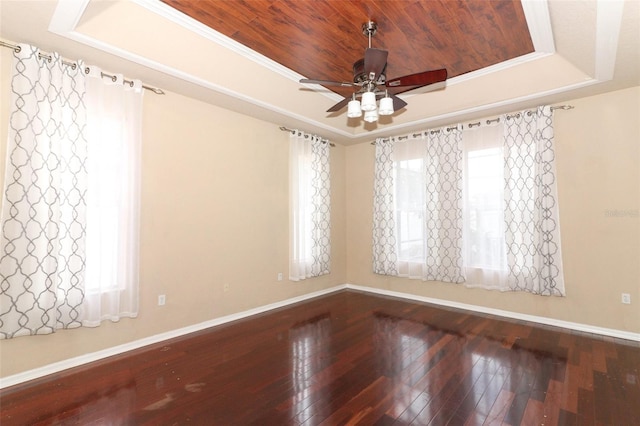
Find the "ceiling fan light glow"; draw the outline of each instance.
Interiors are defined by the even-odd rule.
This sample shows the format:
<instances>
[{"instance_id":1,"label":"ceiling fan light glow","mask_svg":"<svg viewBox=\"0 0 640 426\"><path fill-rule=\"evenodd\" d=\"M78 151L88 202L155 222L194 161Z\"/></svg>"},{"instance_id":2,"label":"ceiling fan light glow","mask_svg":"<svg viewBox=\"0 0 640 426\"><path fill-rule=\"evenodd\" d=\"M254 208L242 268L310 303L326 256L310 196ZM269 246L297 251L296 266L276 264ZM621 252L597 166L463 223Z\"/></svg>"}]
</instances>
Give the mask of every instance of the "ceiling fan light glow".
<instances>
[{"instance_id":1,"label":"ceiling fan light glow","mask_svg":"<svg viewBox=\"0 0 640 426\"><path fill-rule=\"evenodd\" d=\"M364 112L364 120L369 123L376 122L378 119L378 113L376 109L373 110Z\"/></svg>"},{"instance_id":2,"label":"ceiling fan light glow","mask_svg":"<svg viewBox=\"0 0 640 426\"><path fill-rule=\"evenodd\" d=\"M393 99L387 96L381 99L380 102L379 115L383 116L390 115L394 113L393 103Z\"/></svg>"},{"instance_id":3,"label":"ceiling fan light glow","mask_svg":"<svg viewBox=\"0 0 640 426\"><path fill-rule=\"evenodd\" d=\"M362 116L362 110L359 101L354 99L355 100L351 100L348 104L348 109L347 116L350 118L357 118Z\"/></svg>"},{"instance_id":4,"label":"ceiling fan light glow","mask_svg":"<svg viewBox=\"0 0 640 426\"><path fill-rule=\"evenodd\" d=\"M376 97L374 93L372 92L367 92L363 93L362 98L361 109L366 112L373 111L377 109L376 101ZM366 118L366 113L365 116Z\"/></svg>"}]
</instances>

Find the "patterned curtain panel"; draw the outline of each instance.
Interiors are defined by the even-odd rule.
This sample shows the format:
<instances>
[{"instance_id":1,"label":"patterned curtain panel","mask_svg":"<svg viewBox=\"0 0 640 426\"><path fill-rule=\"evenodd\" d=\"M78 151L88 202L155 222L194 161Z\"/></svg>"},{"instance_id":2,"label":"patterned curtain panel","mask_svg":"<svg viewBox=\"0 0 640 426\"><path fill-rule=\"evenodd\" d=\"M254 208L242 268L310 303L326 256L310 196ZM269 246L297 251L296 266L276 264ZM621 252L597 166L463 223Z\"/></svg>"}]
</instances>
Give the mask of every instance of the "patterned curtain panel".
<instances>
[{"instance_id":1,"label":"patterned curtain panel","mask_svg":"<svg viewBox=\"0 0 640 426\"><path fill-rule=\"evenodd\" d=\"M100 70L81 63L65 64L57 53L51 53L51 60L39 59L39 49L20 44L20 52L14 53L11 109L9 123L6 170L1 219L0 250L0 338L53 333L56 329L98 325L102 320L136 316L138 311L138 227L139 171L141 83L123 85L122 76L116 76L115 82L102 80ZM135 93L136 103L123 102L118 93L123 91Z\"/></svg>"},{"instance_id":2,"label":"patterned curtain panel","mask_svg":"<svg viewBox=\"0 0 640 426\"><path fill-rule=\"evenodd\" d=\"M289 276L291 280L296 281L330 273L330 234L331 230L330 213L330 144L317 136L295 130L290 133L290 255Z\"/></svg>"},{"instance_id":3,"label":"patterned curtain panel","mask_svg":"<svg viewBox=\"0 0 640 426\"><path fill-rule=\"evenodd\" d=\"M450 128L443 128L438 131L428 131L427 150L425 161L426 181L426 215L425 219L426 229L426 272L425 279L454 283L464 282L462 250L463 244L462 237L463 233L462 190L462 138L461 126Z\"/></svg>"},{"instance_id":4,"label":"patterned curtain panel","mask_svg":"<svg viewBox=\"0 0 640 426\"><path fill-rule=\"evenodd\" d=\"M504 145L505 211L507 257L509 286L512 290L529 292L542 295L565 295L561 252L557 190L555 168L553 114L550 106L543 106L534 111L527 111L503 117L505 125Z\"/></svg>"},{"instance_id":5,"label":"patterned curtain panel","mask_svg":"<svg viewBox=\"0 0 640 426\"><path fill-rule=\"evenodd\" d=\"M86 192L87 187L85 117L85 78L82 64L78 62L75 67L65 65L58 54L52 52L50 61L38 59L39 50L29 45L20 45L20 52L14 53L11 101L12 109L9 122L5 186L1 216L2 232L0 239L0 337L7 338L24 335L53 333L57 328L81 327L83 301L84 297Z\"/></svg>"},{"instance_id":6,"label":"patterned curtain panel","mask_svg":"<svg viewBox=\"0 0 640 426\"><path fill-rule=\"evenodd\" d=\"M376 140L375 147L374 203L373 210L373 273L385 275L398 275L398 266L395 211L394 192L394 162L393 155L395 139L391 137L388 141Z\"/></svg>"}]
</instances>

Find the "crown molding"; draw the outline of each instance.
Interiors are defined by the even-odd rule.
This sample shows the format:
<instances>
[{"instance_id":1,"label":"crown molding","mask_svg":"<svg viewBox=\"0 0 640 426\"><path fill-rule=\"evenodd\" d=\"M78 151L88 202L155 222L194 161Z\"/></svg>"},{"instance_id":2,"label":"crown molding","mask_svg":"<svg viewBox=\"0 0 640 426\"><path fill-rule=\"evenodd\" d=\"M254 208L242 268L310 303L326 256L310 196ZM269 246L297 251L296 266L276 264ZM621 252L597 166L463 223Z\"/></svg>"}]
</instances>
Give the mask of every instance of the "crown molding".
<instances>
[{"instance_id":1,"label":"crown molding","mask_svg":"<svg viewBox=\"0 0 640 426\"><path fill-rule=\"evenodd\" d=\"M595 78L600 81L608 81L613 79L621 24L622 20L624 5L624 1L620 0L613 0L605 1L601 0L597 2L596 34L595 57Z\"/></svg>"}]
</instances>

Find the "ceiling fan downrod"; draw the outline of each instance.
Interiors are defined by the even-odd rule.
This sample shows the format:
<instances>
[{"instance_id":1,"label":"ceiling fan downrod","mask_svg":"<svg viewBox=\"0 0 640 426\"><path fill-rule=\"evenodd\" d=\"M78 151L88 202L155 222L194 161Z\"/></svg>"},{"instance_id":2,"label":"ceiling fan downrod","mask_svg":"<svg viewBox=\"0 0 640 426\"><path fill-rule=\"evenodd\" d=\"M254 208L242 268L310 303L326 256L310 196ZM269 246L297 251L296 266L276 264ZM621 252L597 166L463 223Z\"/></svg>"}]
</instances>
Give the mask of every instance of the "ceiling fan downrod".
<instances>
[{"instance_id":1,"label":"ceiling fan downrod","mask_svg":"<svg viewBox=\"0 0 640 426\"><path fill-rule=\"evenodd\" d=\"M372 46L371 40L373 35L375 35L377 31L377 26L376 22L372 21L368 21L362 25L362 31L364 35L368 37L368 47L371 48Z\"/></svg>"}]
</instances>

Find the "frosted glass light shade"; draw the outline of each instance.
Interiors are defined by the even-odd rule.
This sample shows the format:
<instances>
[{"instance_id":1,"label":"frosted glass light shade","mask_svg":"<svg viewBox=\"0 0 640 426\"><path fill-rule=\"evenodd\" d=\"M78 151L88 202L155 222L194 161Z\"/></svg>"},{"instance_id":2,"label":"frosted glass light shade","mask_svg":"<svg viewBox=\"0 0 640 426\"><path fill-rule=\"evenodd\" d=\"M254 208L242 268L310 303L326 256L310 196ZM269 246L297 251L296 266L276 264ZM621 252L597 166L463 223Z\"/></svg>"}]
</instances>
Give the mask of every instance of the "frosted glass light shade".
<instances>
[{"instance_id":1,"label":"frosted glass light shade","mask_svg":"<svg viewBox=\"0 0 640 426\"><path fill-rule=\"evenodd\" d=\"M361 117L362 115L362 110L359 101L354 99L355 100L351 100L348 104L348 109L347 116L350 118L354 118Z\"/></svg>"},{"instance_id":2,"label":"frosted glass light shade","mask_svg":"<svg viewBox=\"0 0 640 426\"><path fill-rule=\"evenodd\" d=\"M383 116L390 115L394 113L393 103L393 99L389 97L385 97L380 100L380 102L379 115Z\"/></svg>"},{"instance_id":3,"label":"frosted glass light shade","mask_svg":"<svg viewBox=\"0 0 640 426\"><path fill-rule=\"evenodd\" d=\"M377 109L376 101L376 97L374 93L372 92L367 92L363 93L362 98L361 109L366 112L368 111L372 111Z\"/></svg>"},{"instance_id":4,"label":"frosted glass light shade","mask_svg":"<svg viewBox=\"0 0 640 426\"><path fill-rule=\"evenodd\" d=\"M378 120L378 113L376 109L375 109L371 111L365 111L364 115L364 119L365 121L370 123L375 122Z\"/></svg>"}]
</instances>

